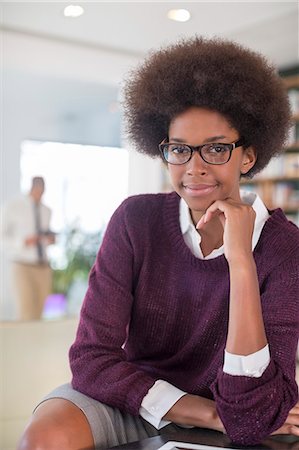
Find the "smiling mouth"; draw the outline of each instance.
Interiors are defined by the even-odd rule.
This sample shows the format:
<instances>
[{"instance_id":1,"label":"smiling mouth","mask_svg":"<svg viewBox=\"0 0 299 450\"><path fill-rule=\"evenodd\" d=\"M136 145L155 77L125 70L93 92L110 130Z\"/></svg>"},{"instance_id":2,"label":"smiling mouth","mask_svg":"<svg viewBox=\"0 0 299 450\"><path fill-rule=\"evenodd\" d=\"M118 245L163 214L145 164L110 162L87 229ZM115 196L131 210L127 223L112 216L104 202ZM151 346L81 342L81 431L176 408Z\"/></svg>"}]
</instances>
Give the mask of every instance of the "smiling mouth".
<instances>
[{"instance_id":1,"label":"smiling mouth","mask_svg":"<svg viewBox=\"0 0 299 450\"><path fill-rule=\"evenodd\" d=\"M198 184L190 184L188 185L183 185L184 188L186 192L190 195L197 196L210 194L212 192L217 188L217 185Z\"/></svg>"}]
</instances>

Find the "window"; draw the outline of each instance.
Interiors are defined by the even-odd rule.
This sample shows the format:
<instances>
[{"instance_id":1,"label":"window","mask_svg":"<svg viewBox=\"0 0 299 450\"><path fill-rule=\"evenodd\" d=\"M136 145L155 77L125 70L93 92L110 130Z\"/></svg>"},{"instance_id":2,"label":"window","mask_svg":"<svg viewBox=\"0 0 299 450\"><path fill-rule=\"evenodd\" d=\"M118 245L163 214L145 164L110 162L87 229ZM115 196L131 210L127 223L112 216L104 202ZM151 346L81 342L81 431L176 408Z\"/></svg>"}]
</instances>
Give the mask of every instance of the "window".
<instances>
[{"instance_id":1,"label":"window","mask_svg":"<svg viewBox=\"0 0 299 450\"><path fill-rule=\"evenodd\" d=\"M105 226L113 212L121 202L128 194L128 170L129 164L128 151L122 148L100 147L49 142L23 141L21 149L21 192L27 192L30 187L32 176L44 176L46 186L43 202L52 209L52 229L57 232L61 232L66 227L75 225L83 231L90 232L95 232Z\"/></svg>"},{"instance_id":2,"label":"window","mask_svg":"<svg viewBox=\"0 0 299 450\"><path fill-rule=\"evenodd\" d=\"M78 316L87 286L88 274L93 263L105 228L112 214L117 207L128 194L128 177L129 159L127 150L119 148L87 146L49 142L23 141L21 149L21 189L24 193L30 190L32 176L42 176L45 180L45 193L42 201L52 209L51 229L57 233L56 243L48 248L51 265L53 269L53 293L47 299L43 315L45 319L57 318L66 314Z\"/></svg>"}]
</instances>

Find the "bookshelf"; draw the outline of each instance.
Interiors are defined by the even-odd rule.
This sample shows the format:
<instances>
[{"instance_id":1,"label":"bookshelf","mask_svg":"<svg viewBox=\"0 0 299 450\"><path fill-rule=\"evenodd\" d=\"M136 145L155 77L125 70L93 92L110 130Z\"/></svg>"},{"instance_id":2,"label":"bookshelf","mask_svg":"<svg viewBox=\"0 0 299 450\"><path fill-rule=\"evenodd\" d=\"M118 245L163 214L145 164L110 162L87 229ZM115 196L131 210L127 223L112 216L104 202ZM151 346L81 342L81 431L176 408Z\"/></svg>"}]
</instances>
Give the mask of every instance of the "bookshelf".
<instances>
[{"instance_id":1,"label":"bookshelf","mask_svg":"<svg viewBox=\"0 0 299 450\"><path fill-rule=\"evenodd\" d=\"M299 65L280 73L284 80L289 96L290 103L292 110L292 118L293 124L290 133L287 146L281 155L271 160L268 166L251 180L245 180L241 183L243 188L257 192L261 197L269 209L271 209L279 207L283 209L288 218L299 226Z\"/></svg>"}]
</instances>

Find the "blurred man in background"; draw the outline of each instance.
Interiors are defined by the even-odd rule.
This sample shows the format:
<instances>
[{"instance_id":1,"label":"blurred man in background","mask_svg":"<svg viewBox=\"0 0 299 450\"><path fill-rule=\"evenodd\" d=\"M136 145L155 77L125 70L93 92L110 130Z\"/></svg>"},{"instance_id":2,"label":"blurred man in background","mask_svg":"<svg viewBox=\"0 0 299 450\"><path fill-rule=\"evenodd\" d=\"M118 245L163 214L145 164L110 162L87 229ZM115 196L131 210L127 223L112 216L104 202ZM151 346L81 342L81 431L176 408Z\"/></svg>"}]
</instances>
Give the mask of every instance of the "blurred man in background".
<instances>
[{"instance_id":1,"label":"blurred man in background","mask_svg":"<svg viewBox=\"0 0 299 450\"><path fill-rule=\"evenodd\" d=\"M54 234L49 230L51 210L45 205L41 201L45 188L45 183L43 177L33 177L29 194L10 201L3 209L2 214L2 228L1 232L5 250L7 253L12 263L12 275L13 291L16 297L18 314L18 320L36 320L41 318L45 301L52 289L52 273L48 261L46 249L49 244L53 244L55 240Z\"/></svg>"}]
</instances>

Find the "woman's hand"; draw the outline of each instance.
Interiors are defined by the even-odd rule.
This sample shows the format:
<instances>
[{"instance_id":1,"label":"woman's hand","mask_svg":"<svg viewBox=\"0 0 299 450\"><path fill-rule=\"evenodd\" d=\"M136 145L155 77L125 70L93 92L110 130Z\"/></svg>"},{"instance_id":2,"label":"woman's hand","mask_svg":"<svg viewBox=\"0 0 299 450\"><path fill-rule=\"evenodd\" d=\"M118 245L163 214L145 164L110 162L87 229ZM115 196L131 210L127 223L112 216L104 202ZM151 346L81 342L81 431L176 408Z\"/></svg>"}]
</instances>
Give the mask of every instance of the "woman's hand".
<instances>
[{"instance_id":1,"label":"woman's hand","mask_svg":"<svg viewBox=\"0 0 299 450\"><path fill-rule=\"evenodd\" d=\"M210 206L197 224L196 228L200 230L216 216L218 216L224 230L223 238L224 246L224 253L228 262L236 261L238 262L241 258L251 256L252 254L252 237L255 219L256 214L252 207L246 204L238 202L229 198L225 200L217 200Z\"/></svg>"},{"instance_id":2,"label":"woman's hand","mask_svg":"<svg viewBox=\"0 0 299 450\"><path fill-rule=\"evenodd\" d=\"M40 239L38 235L31 235L26 238L24 242L25 246L31 247L29 246L35 246Z\"/></svg>"},{"instance_id":3,"label":"woman's hand","mask_svg":"<svg viewBox=\"0 0 299 450\"><path fill-rule=\"evenodd\" d=\"M290 411L284 424L279 429L272 433L272 435L283 434L287 434L297 436L299 437L299 402L297 402L297 403Z\"/></svg>"}]
</instances>

